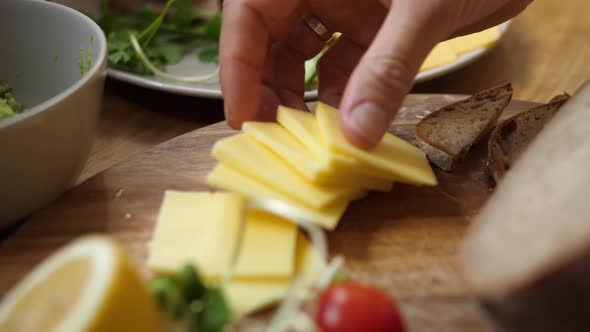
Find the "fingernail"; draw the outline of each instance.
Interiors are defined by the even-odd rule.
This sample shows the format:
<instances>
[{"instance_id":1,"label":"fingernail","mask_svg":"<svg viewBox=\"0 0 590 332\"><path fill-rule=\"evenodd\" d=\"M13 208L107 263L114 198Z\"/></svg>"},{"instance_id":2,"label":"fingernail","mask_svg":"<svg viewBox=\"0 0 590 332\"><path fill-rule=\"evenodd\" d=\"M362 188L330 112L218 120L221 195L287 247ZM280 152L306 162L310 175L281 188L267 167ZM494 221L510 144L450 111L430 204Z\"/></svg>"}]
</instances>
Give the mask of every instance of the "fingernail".
<instances>
[{"instance_id":1,"label":"fingernail","mask_svg":"<svg viewBox=\"0 0 590 332\"><path fill-rule=\"evenodd\" d=\"M376 145L382 138L389 125L389 119L388 112L374 103L369 101L365 101L355 106L351 111L348 117L348 125L352 131L356 133L357 137L363 138L367 145L372 146Z\"/></svg>"}]
</instances>

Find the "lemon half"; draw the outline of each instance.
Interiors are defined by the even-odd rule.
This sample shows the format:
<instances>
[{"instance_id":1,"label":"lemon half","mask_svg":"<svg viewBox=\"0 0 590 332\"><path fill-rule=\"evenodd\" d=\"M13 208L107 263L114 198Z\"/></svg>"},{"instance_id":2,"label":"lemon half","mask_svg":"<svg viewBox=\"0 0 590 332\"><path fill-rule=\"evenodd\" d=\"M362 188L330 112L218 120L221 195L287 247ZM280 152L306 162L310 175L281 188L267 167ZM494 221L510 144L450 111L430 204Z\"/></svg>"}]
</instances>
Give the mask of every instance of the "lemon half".
<instances>
[{"instance_id":1,"label":"lemon half","mask_svg":"<svg viewBox=\"0 0 590 332\"><path fill-rule=\"evenodd\" d=\"M9 292L0 307L0 331L20 332L43 331L77 332L84 331L136 331L149 332L162 331L162 321L156 301L149 292L143 280L131 262L113 240L105 237L92 236L77 240L56 252L40 264L13 289Z\"/></svg>"}]
</instances>

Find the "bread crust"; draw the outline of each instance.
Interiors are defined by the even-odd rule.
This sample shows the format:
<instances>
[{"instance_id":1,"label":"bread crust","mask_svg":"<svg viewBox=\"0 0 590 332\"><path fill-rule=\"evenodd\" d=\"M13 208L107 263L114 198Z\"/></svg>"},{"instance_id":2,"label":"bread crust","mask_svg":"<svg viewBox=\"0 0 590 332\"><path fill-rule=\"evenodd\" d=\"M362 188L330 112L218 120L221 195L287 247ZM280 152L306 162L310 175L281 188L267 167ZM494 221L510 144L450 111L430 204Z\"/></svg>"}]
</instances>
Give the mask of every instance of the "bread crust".
<instances>
[{"instance_id":1,"label":"bread crust","mask_svg":"<svg viewBox=\"0 0 590 332\"><path fill-rule=\"evenodd\" d=\"M510 101L512 96L512 87L510 83L494 87L475 94L467 98L443 107L431 113L425 117L417 124L415 135L419 146L426 154L432 163L446 171L451 171L456 165L460 161L464 158L473 144L477 143L480 139L489 133L497 121L503 111ZM488 122L475 139L466 146L462 147L458 153L454 154L449 151L449 147L439 142L435 142L428 137L426 126L439 120L437 118L442 112L452 112L459 110L471 109L475 111L479 109L490 105L490 103L499 103L495 113L488 120Z\"/></svg>"},{"instance_id":2,"label":"bread crust","mask_svg":"<svg viewBox=\"0 0 590 332\"><path fill-rule=\"evenodd\" d=\"M495 182L499 182L506 172L517 159L512 160L503 147L509 144L508 139L509 135L517 135L523 137L526 135L519 135L519 131L523 131L526 129L519 125L519 121L526 121L527 117L534 116L536 112L540 116L549 113L551 118L558 112L561 106L571 97L566 93L553 97L549 103L539 106L518 114L504 121L495 128L490 136L488 143L488 174L492 177ZM536 130L540 131L550 119L543 119L541 119L546 121L536 121L534 124L541 127ZM527 142L519 142L526 147L536 136L537 133L530 137L526 137Z\"/></svg>"}]
</instances>

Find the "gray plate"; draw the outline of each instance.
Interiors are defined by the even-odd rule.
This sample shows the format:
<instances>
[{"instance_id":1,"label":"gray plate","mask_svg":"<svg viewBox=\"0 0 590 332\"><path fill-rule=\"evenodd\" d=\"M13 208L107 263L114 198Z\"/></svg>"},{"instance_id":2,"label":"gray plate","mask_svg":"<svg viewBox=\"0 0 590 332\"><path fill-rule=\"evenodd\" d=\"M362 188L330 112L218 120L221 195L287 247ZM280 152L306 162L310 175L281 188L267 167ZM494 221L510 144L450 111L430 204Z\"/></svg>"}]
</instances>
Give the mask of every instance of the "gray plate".
<instances>
[{"instance_id":1,"label":"gray plate","mask_svg":"<svg viewBox=\"0 0 590 332\"><path fill-rule=\"evenodd\" d=\"M108 69L108 75L113 78L135 85L147 88L176 94L207 98L222 99L222 94L219 82L217 79L202 83L190 84L186 84L169 81L153 76L142 76L114 69ZM493 48L481 48L458 57L456 61L446 65L419 73L416 77L415 82L418 83L431 80L462 68L475 61L490 51ZM211 73L216 69L216 64L204 64L198 60L196 54L188 54L180 63L166 68L168 72L182 76L191 75L197 75ZM305 92L305 97L306 101L318 99L318 90L314 87ZM510 20L500 25L500 30L503 36L506 32L510 24Z\"/></svg>"}]
</instances>

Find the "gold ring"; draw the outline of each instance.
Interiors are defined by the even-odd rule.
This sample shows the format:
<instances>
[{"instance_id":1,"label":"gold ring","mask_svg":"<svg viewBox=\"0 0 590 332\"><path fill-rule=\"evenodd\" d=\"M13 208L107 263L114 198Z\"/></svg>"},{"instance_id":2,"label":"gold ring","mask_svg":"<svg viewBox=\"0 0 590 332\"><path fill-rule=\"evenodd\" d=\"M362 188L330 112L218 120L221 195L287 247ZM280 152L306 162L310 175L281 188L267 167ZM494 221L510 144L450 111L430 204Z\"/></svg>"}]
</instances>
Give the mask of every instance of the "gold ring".
<instances>
[{"instance_id":1,"label":"gold ring","mask_svg":"<svg viewBox=\"0 0 590 332\"><path fill-rule=\"evenodd\" d=\"M309 27L325 42L327 42L331 39L332 35L328 30L316 17L312 16L308 16L304 18L304 20Z\"/></svg>"}]
</instances>

